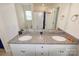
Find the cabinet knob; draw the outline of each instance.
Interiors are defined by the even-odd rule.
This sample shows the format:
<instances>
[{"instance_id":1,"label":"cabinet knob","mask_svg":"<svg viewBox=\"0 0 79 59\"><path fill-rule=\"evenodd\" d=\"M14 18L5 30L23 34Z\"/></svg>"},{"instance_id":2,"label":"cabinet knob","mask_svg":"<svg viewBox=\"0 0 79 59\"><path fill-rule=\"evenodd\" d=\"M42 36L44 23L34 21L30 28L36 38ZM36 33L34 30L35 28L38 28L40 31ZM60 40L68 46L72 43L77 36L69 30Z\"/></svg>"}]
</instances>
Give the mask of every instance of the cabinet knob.
<instances>
[{"instance_id":1,"label":"cabinet knob","mask_svg":"<svg viewBox=\"0 0 79 59\"><path fill-rule=\"evenodd\" d=\"M25 50L21 50L22 53L25 53Z\"/></svg>"},{"instance_id":2,"label":"cabinet knob","mask_svg":"<svg viewBox=\"0 0 79 59\"><path fill-rule=\"evenodd\" d=\"M40 47L43 48L43 47L44 46Z\"/></svg>"},{"instance_id":3,"label":"cabinet knob","mask_svg":"<svg viewBox=\"0 0 79 59\"><path fill-rule=\"evenodd\" d=\"M40 54L43 55L43 53Z\"/></svg>"},{"instance_id":4,"label":"cabinet knob","mask_svg":"<svg viewBox=\"0 0 79 59\"><path fill-rule=\"evenodd\" d=\"M64 51L60 51L60 53L64 53Z\"/></svg>"}]
</instances>

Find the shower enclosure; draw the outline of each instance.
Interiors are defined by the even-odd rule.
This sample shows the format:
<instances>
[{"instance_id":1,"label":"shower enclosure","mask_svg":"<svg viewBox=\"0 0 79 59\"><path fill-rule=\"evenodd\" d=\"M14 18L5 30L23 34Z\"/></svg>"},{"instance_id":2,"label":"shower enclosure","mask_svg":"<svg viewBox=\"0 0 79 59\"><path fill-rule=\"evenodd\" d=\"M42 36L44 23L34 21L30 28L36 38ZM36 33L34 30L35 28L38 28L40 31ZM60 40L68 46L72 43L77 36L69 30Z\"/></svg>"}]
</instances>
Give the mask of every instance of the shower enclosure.
<instances>
[{"instance_id":1,"label":"shower enclosure","mask_svg":"<svg viewBox=\"0 0 79 59\"><path fill-rule=\"evenodd\" d=\"M56 28L57 21L58 9L52 9L50 10L42 12L44 11L37 11L33 12L33 16L32 25L32 29L37 29L40 30L38 29L43 30L41 29L47 30L51 30Z\"/></svg>"}]
</instances>

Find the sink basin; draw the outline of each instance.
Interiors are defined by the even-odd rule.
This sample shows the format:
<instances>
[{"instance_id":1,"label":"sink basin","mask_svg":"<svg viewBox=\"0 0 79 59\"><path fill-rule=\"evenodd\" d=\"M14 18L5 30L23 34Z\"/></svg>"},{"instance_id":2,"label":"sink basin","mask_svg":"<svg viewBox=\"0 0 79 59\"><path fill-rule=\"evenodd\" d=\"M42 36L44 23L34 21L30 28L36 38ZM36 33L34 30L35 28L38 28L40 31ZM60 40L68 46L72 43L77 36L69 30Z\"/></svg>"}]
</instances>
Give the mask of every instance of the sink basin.
<instances>
[{"instance_id":1,"label":"sink basin","mask_svg":"<svg viewBox=\"0 0 79 59\"><path fill-rule=\"evenodd\" d=\"M21 41L25 41L33 39L32 38L32 36L23 36L18 39Z\"/></svg>"},{"instance_id":2,"label":"sink basin","mask_svg":"<svg viewBox=\"0 0 79 59\"><path fill-rule=\"evenodd\" d=\"M60 36L52 36L52 40L53 39L57 41L63 41L68 40L64 37Z\"/></svg>"}]
</instances>

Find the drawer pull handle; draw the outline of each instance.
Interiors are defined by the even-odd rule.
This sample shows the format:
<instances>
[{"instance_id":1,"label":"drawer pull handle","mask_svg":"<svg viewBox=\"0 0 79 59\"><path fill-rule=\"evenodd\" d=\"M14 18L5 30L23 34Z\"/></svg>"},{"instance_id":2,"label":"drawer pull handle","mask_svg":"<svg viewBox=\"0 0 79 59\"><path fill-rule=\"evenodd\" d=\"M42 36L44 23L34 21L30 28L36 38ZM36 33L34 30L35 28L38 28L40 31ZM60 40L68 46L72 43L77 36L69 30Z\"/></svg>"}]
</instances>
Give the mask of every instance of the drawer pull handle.
<instances>
[{"instance_id":1,"label":"drawer pull handle","mask_svg":"<svg viewBox=\"0 0 79 59\"><path fill-rule=\"evenodd\" d=\"M25 53L25 51L23 50L20 51L23 53Z\"/></svg>"},{"instance_id":2,"label":"drawer pull handle","mask_svg":"<svg viewBox=\"0 0 79 59\"><path fill-rule=\"evenodd\" d=\"M64 53L64 51L60 51L60 53Z\"/></svg>"}]
</instances>

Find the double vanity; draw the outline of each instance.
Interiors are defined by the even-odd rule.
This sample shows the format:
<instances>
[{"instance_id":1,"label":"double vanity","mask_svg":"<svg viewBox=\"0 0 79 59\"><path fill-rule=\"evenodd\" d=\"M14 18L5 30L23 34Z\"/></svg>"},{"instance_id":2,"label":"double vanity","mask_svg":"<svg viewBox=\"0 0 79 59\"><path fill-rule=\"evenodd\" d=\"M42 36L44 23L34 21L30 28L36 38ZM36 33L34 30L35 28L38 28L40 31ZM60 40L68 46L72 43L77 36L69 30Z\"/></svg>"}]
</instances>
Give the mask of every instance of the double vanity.
<instances>
[{"instance_id":1,"label":"double vanity","mask_svg":"<svg viewBox=\"0 0 79 59\"><path fill-rule=\"evenodd\" d=\"M75 38L68 34L60 30L55 30L51 32L25 32L21 35L17 35L16 37L9 41L10 46L12 53L12 55L18 56L16 55L21 56L77 56L78 54L77 55L78 50L77 52L77 46L79 41Z\"/></svg>"}]
</instances>

